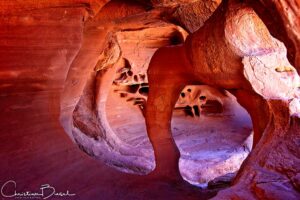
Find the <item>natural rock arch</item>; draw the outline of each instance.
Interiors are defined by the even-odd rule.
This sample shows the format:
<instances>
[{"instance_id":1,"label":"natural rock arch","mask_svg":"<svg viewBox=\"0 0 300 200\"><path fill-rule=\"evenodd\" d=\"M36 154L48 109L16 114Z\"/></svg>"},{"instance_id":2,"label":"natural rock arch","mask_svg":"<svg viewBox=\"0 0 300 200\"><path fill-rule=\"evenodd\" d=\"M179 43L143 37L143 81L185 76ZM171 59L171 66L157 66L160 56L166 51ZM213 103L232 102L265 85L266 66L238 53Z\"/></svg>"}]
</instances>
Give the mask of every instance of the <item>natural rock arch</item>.
<instances>
[{"instance_id":1,"label":"natural rock arch","mask_svg":"<svg viewBox=\"0 0 300 200\"><path fill-rule=\"evenodd\" d=\"M254 129L254 147L258 144L264 132L268 135L270 119L273 115L272 104L268 103L269 99L280 99L284 100L293 99L297 101L298 96L299 78L296 70L289 63L286 57L286 50L283 44L272 37L263 23L251 8L234 0L223 2L214 14L203 27L188 37L184 45L173 47L165 47L158 50L151 60L148 72L149 82L149 97L147 102L146 119L148 134L154 149L156 165L153 175L174 179L181 179L178 167L179 152L171 135L170 122L173 108L182 88L189 84L206 84L230 90L235 94L238 100L248 111L252 117ZM279 83L276 88L272 85L275 81ZM273 82L267 82L267 76L273 80ZM290 197L297 198L297 194L293 193ZM263 106L262 110L258 105Z\"/></svg>"}]
</instances>

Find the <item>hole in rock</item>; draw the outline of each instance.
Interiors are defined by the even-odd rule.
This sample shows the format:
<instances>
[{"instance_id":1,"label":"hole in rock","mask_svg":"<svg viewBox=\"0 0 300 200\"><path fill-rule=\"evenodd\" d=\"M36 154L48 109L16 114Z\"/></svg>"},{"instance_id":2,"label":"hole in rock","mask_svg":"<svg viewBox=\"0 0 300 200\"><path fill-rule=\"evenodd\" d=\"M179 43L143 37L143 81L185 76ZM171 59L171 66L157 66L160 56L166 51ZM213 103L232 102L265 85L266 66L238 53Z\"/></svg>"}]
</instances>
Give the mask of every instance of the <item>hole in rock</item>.
<instances>
[{"instance_id":1,"label":"hole in rock","mask_svg":"<svg viewBox=\"0 0 300 200\"><path fill-rule=\"evenodd\" d=\"M199 108L198 105L194 105L193 107L195 115L198 116L200 116Z\"/></svg>"},{"instance_id":2,"label":"hole in rock","mask_svg":"<svg viewBox=\"0 0 300 200\"><path fill-rule=\"evenodd\" d=\"M132 71L128 71L127 74L128 76L132 76L133 74L133 72Z\"/></svg>"},{"instance_id":3,"label":"hole in rock","mask_svg":"<svg viewBox=\"0 0 300 200\"><path fill-rule=\"evenodd\" d=\"M120 93L120 97L123 98L127 97L127 93Z\"/></svg>"},{"instance_id":4,"label":"hole in rock","mask_svg":"<svg viewBox=\"0 0 300 200\"><path fill-rule=\"evenodd\" d=\"M205 96L201 96L198 98L202 101L206 100L206 97Z\"/></svg>"},{"instance_id":5,"label":"hole in rock","mask_svg":"<svg viewBox=\"0 0 300 200\"><path fill-rule=\"evenodd\" d=\"M142 87L139 89L139 93L144 96L147 96L149 91L149 87Z\"/></svg>"},{"instance_id":6,"label":"hole in rock","mask_svg":"<svg viewBox=\"0 0 300 200\"><path fill-rule=\"evenodd\" d=\"M179 165L181 174L184 179L193 184L201 186L205 186L210 181L218 177L238 171L242 163L249 153L252 146L252 125L250 117L246 111L238 104L235 97L228 92L220 91L207 86L187 86L180 94L173 112L172 125L173 136L181 154ZM120 98L119 94L125 87L121 85L114 84L111 89L107 100L106 107L107 118L112 129L123 142L134 147L152 149L150 142L147 136L145 123L143 113L144 108L146 104L148 89L147 83L141 83L136 93L130 93L124 98ZM154 166L154 156L149 154L148 158ZM151 166L144 166L150 170ZM149 163L144 164L149 165Z\"/></svg>"},{"instance_id":7,"label":"hole in rock","mask_svg":"<svg viewBox=\"0 0 300 200\"><path fill-rule=\"evenodd\" d=\"M184 42L184 38L183 38L181 33L180 32L177 32L173 33L173 34L170 38L170 44L175 45L182 44Z\"/></svg>"},{"instance_id":8,"label":"hole in rock","mask_svg":"<svg viewBox=\"0 0 300 200\"><path fill-rule=\"evenodd\" d=\"M192 112L192 107L188 106L186 106L185 108L184 106L184 110L183 108L185 115L185 116L189 116L194 117L193 110ZM177 107L176 109L178 109ZM181 109L180 107L179 109Z\"/></svg>"}]
</instances>

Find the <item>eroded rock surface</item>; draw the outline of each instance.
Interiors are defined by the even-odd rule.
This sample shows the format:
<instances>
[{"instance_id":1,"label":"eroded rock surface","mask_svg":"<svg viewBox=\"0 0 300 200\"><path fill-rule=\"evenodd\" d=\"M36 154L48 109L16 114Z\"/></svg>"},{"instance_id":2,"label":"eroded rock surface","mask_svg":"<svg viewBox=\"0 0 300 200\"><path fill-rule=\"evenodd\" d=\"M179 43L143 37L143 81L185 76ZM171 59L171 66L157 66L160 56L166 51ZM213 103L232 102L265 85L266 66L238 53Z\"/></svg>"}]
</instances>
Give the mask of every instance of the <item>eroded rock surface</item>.
<instances>
[{"instance_id":1,"label":"eroded rock surface","mask_svg":"<svg viewBox=\"0 0 300 200\"><path fill-rule=\"evenodd\" d=\"M14 178L21 183L20 187L25 188L30 182L30 188L49 180L63 190L67 185L82 193L82 199L95 199L104 194L103 198L110 199L158 199L199 199L198 194L205 199L212 196L215 191L206 193L199 189L193 189L182 180L204 187L210 179L218 187L220 182L231 183L231 187L220 192L214 199L299 199L300 171L299 137L300 97L299 89L300 45L299 14L300 4L298 0L259 1L217 0L204 1L200 0L80 0L30 1L0 1L1 67L0 71L1 109L1 159L3 163L0 172L0 180ZM103 166L102 161L123 172L146 175L140 179L126 174L119 174ZM91 160L76 150L63 134L64 131L81 150L96 160ZM223 175L238 171L234 180ZM63 128L58 126L58 119ZM99 165L93 164L97 159Z\"/></svg>"},{"instance_id":2,"label":"eroded rock surface","mask_svg":"<svg viewBox=\"0 0 300 200\"><path fill-rule=\"evenodd\" d=\"M153 147L156 160L156 167L153 173L158 176L167 176L180 178L179 174L178 161L180 154L171 133L170 124L172 113L177 97L184 86L194 82L208 84L234 91L240 103L248 95L248 101L254 101L262 95L263 99L259 101L264 104L272 99L276 99L298 101L299 93L299 77L295 68L291 66L286 56L286 50L283 44L271 36L268 30L252 8L237 1L224 1L213 15L202 28L190 35L182 46L161 48L154 55L151 61L148 72L150 89L147 104L146 119L148 134ZM254 147L258 144L261 138L268 134L268 123L264 118L264 124L259 123L252 113L253 125L260 128L254 129ZM274 116L272 105L268 104L269 110L258 110L255 114L263 117ZM270 191L270 195L265 192L258 198L276 198L280 199L288 195L283 192L281 197ZM290 198L299 198L299 193L290 185L281 186L277 185L278 188L285 187L292 191ZM253 106L244 103L246 110L251 114ZM173 71L166 69L165 65L174 65ZM285 120L289 119L289 111L285 116ZM243 170L250 164L245 162ZM268 158L265 158L264 162L268 162ZM237 177L237 182L242 181ZM240 92L245 93L240 96ZM288 111L290 106L286 106ZM251 92L254 96L249 95Z\"/></svg>"},{"instance_id":3,"label":"eroded rock surface","mask_svg":"<svg viewBox=\"0 0 300 200\"><path fill-rule=\"evenodd\" d=\"M233 185L230 189L222 191L215 199L231 199L233 198L242 199L299 199L299 186L297 182L299 174L299 137L299 117L290 117L289 106L288 102L280 100L273 100L269 102L272 113L271 118L262 138L261 141L252 152L244 164Z\"/></svg>"}]
</instances>

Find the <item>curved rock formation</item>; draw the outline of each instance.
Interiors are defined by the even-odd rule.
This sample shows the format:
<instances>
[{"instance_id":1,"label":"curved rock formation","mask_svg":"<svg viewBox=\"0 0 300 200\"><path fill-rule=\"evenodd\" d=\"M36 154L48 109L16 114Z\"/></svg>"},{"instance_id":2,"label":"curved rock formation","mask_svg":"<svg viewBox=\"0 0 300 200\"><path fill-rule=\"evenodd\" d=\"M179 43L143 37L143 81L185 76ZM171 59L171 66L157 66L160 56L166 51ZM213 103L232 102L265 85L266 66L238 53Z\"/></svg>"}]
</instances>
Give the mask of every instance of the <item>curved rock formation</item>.
<instances>
[{"instance_id":1,"label":"curved rock formation","mask_svg":"<svg viewBox=\"0 0 300 200\"><path fill-rule=\"evenodd\" d=\"M279 39L284 42L288 50L288 57L299 73L299 37L299 25L300 21L299 14L299 6L300 2L297 0L288 1L284 0L276 1L263 0L257 1L248 0L247 2L250 3L263 20L268 27L272 34L276 36Z\"/></svg>"},{"instance_id":2,"label":"curved rock formation","mask_svg":"<svg viewBox=\"0 0 300 200\"><path fill-rule=\"evenodd\" d=\"M13 188L5 187L5 181L15 180L17 191L27 190L36 191L39 186L46 183L55 186L58 192L69 190L77 194L67 199L206 199L210 198L219 199L300 199L300 169L299 131L300 104L299 51L300 43L299 16L300 2L296 0L261 1L243 0L125 0L50 0L28 1L0 1L0 64L0 99L1 103L0 126L0 158L2 162L0 177L1 198L6 199L5 194L11 193ZM120 173L107 167L103 163L126 173Z\"/></svg>"},{"instance_id":3,"label":"curved rock formation","mask_svg":"<svg viewBox=\"0 0 300 200\"><path fill-rule=\"evenodd\" d=\"M130 80L122 74L116 81L120 84L126 79L127 84L136 84L144 82L147 67L151 56L158 47L170 45L174 42L184 40L185 32L180 28L174 25L155 19L153 12L144 13L140 13L142 8L138 7L134 4L130 7L126 7L125 15L118 15L113 18L106 21L107 16L105 13L122 3L117 1L107 4L91 23L97 30L87 28L87 33L88 43L80 49L87 48L88 54L82 49L82 54L85 58L81 58L79 53L73 62L70 68L62 98L61 105L61 121L66 131L78 144L83 149L90 154L123 171L140 174L144 174L153 168L153 164L149 163L149 155L151 161L151 150L131 146L121 141L108 123L106 113L106 99L117 72L127 70L126 68L130 68ZM113 28L115 31L109 32L109 27ZM107 29L99 29L100 26L106 27ZM103 49L101 53L98 51L99 47ZM126 59L126 63L122 63L122 59ZM158 34L151 34L154 30ZM88 70L87 66L94 66ZM112 27L112 23L118 24ZM93 37L96 41L90 41ZM90 55L93 59L86 57ZM82 69L86 70L85 75ZM132 8L132 13L128 12ZM127 19L126 15L131 15ZM94 34L92 37L88 34ZM144 17L144 21L140 19ZM95 47L95 43L99 45Z\"/></svg>"},{"instance_id":4,"label":"curved rock formation","mask_svg":"<svg viewBox=\"0 0 300 200\"><path fill-rule=\"evenodd\" d=\"M291 115L288 102L281 100L270 100L268 103L270 107L271 114L268 125L261 140L244 163L242 169L236 179L233 187L227 190L222 191L213 199L295 199L299 199L299 163L300 165L298 146L299 148L299 116Z\"/></svg>"},{"instance_id":5,"label":"curved rock formation","mask_svg":"<svg viewBox=\"0 0 300 200\"><path fill-rule=\"evenodd\" d=\"M180 154L171 134L170 122L174 105L178 96L184 85L196 83L201 84L207 84L217 87L235 91L239 100L253 117L254 131L254 148L259 141L264 130L268 131L266 117L272 116L271 108L263 110L252 110L253 105L245 103L244 97L250 101L258 101L267 106L268 99L277 99L299 101L299 77L295 69L289 63L286 57L286 50L283 44L271 36L264 24L250 7L235 1L224 1L213 15L202 28L188 37L184 45L173 47L160 48L154 55L151 61L148 72L149 80L149 95L147 103L146 119L148 134L154 149L156 167L153 174L160 177L166 176L170 178L180 178L178 164ZM260 116L264 120L258 122L254 115ZM171 71L167 66L173 66Z\"/></svg>"}]
</instances>

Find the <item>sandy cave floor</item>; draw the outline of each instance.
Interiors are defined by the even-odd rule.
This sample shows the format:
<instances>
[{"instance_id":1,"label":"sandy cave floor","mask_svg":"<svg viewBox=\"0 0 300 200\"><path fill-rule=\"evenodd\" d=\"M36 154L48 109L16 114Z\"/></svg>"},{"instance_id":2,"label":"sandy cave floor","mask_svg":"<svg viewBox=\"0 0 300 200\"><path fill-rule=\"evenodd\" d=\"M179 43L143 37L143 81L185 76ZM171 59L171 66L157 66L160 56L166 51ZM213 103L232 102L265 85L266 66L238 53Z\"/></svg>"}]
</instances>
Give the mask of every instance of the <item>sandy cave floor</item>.
<instances>
[{"instance_id":1,"label":"sandy cave floor","mask_svg":"<svg viewBox=\"0 0 300 200\"><path fill-rule=\"evenodd\" d=\"M202 190L187 184L176 184L159 180L154 180L150 179L146 176L140 176L123 173L105 165L103 162L95 160L80 150L76 144L72 143L70 139L59 124L55 114L58 115L57 111L54 105L58 95L56 92L52 93L47 91L38 94L30 93L19 93L0 96L1 119L0 126L2 127L0 141L1 150L0 155L1 164L5 170L0 171L1 185L10 180L16 181L17 185L17 191L38 191L42 184L49 184L55 188L57 192L64 192L69 191L77 195L67 199L72 200L114 200L118 199L127 200L163 200L167 199L174 200L186 200L207 199L215 195L217 191Z\"/></svg>"}]
</instances>

